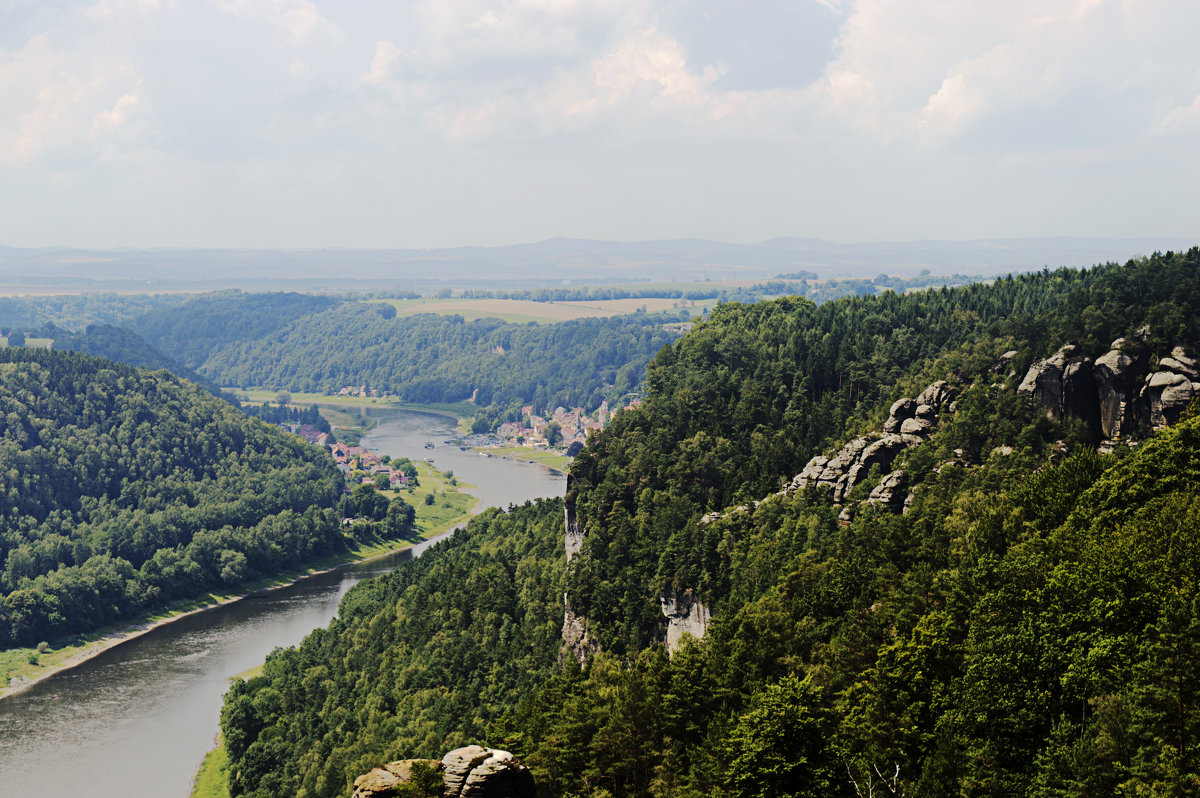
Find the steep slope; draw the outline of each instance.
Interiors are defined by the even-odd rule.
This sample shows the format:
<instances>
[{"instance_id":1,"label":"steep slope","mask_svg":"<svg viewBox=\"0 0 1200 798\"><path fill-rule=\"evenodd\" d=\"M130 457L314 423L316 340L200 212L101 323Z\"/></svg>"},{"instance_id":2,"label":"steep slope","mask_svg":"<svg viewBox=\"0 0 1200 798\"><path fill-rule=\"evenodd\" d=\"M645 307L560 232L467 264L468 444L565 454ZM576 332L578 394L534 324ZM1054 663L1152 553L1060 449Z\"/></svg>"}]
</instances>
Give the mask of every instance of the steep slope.
<instances>
[{"instance_id":1,"label":"steep slope","mask_svg":"<svg viewBox=\"0 0 1200 798\"><path fill-rule=\"evenodd\" d=\"M1178 373L1200 349L1200 250L1078 272L1069 270L914 296L724 307L649 367L646 403L592 439L573 468L567 497L565 650L562 665L526 695L496 694L491 725L469 740L509 750L526 761L546 795L1034 795L1189 794L1200 784L1200 695L1196 692L1200 609L1193 598L1200 575L1200 414L1179 408L1173 427L1135 423L1100 453L1102 429L1068 412L1049 412L1044 393L1018 390L1065 341L1078 348L1064 363L1109 363L1112 349L1146 365L1120 402ZM389 759L432 754L445 739L394 735L390 720L425 711L430 725L443 721L441 696L373 675L383 666L399 674L440 656L511 679L480 642L465 644L444 626L372 655L361 648L367 626L385 628L403 607L393 599L354 626L314 635L327 657L363 674L355 700L299 713L294 691L303 668L277 671L254 685L255 702L272 712L270 725L362 751L358 774ZM258 779L236 783L235 795L291 795L273 775L313 771L330 751L229 714L225 734L241 734L242 768L257 767ZM672 621L695 617L701 640L684 637L662 646ZM303 781L308 795L345 795L345 780ZM477 591L445 587L433 606L453 608ZM886 459L873 445L901 438Z\"/></svg>"},{"instance_id":2,"label":"steep slope","mask_svg":"<svg viewBox=\"0 0 1200 798\"><path fill-rule=\"evenodd\" d=\"M562 503L556 500L531 503L502 512L492 509L471 520L467 527L388 576L358 585L347 594L332 625L309 636L300 647L271 654L260 677L233 686L222 712L222 728L231 763L233 795L346 795L355 777L378 764L403 757L440 758L444 751L483 737L498 714L543 681L555 667L562 616Z\"/></svg>"},{"instance_id":3,"label":"steep slope","mask_svg":"<svg viewBox=\"0 0 1200 798\"><path fill-rule=\"evenodd\" d=\"M71 633L86 631L176 599L272 573L343 544L334 504L340 499L343 481L330 455L245 415L192 384L161 371L151 372L71 352L3 349L0 353L0 646L35 643Z\"/></svg>"}]
</instances>

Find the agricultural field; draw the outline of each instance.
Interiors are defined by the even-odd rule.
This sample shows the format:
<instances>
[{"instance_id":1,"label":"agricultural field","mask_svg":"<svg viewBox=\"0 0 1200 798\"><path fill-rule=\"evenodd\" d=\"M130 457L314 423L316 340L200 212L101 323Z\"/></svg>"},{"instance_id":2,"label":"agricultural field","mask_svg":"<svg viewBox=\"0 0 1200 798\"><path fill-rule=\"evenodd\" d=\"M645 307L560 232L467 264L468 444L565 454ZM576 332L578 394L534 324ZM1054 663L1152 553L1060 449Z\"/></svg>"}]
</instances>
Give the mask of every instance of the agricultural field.
<instances>
[{"instance_id":1,"label":"agricultural field","mask_svg":"<svg viewBox=\"0 0 1200 798\"><path fill-rule=\"evenodd\" d=\"M468 321L484 318L497 318L507 322L522 323L534 322L551 323L586 318L604 317L619 315L624 311L603 309L576 303L560 302L536 302L528 300L486 299L423 299L419 300L384 300L396 307L399 316L408 316L426 313L445 315L460 315Z\"/></svg>"}]
</instances>

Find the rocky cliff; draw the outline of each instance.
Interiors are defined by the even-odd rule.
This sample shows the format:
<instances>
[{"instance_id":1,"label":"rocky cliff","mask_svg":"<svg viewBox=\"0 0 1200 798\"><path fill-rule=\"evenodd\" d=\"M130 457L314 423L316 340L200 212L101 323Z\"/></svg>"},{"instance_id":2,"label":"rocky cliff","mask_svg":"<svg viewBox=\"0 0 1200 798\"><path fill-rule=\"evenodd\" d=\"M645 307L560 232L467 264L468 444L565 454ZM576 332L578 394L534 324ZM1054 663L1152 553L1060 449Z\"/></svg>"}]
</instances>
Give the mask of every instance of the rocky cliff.
<instances>
[{"instance_id":1,"label":"rocky cliff","mask_svg":"<svg viewBox=\"0 0 1200 798\"><path fill-rule=\"evenodd\" d=\"M1169 356L1156 359L1143 343L1149 330L1143 327L1142 334L1132 340L1122 338L1113 342L1107 352L1094 360L1082 355L1075 344L1066 344L1048 358L1034 361L1017 390L1038 400L1050 418L1058 420L1070 417L1083 420L1105 445L1136 438L1140 431L1156 430L1176 422L1191 401L1200 396L1200 371L1194 358L1190 357L1182 346L1175 346Z\"/></svg>"}]
</instances>

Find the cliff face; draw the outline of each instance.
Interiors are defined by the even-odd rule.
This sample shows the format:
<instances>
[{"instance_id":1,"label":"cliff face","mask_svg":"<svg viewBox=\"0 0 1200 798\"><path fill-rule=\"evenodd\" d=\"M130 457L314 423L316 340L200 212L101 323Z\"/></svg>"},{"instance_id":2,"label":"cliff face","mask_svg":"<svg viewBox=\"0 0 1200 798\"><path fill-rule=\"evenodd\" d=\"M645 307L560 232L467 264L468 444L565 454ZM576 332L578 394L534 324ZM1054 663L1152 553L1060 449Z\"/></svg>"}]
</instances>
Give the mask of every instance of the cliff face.
<instances>
[{"instance_id":1,"label":"cliff face","mask_svg":"<svg viewBox=\"0 0 1200 798\"><path fill-rule=\"evenodd\" d=\"M1017 391L1037 398L1050 418L1061 420L1068 417L1084 420L1096 435L1109 443L1134 437L1140 427L1157 430L1176 422L1191 401L1200 396L1200 370L1181 345L1174 347L1170 356L1160 358L1152 371L1150 354L1139 340L1118 339L1105 354L1094 361L1077 353L1077 347L1068 343L1050 357L1032 363Z\"/></svg>"},{"instance_id":2,"label":"cliff face","mask_svg":"<svg viewBox=\"0 0 1200 798\"><path fill-rule=\"evenodd\" d=\"M573 609L568 592L564 592L564 621L561 634L563 645L560 655L560 661L569 656L582 663L597 647L588 630L586 618ZM574 503L570 495L575 479L568 473L566 491L568 496L564 505L565 551L568 571L572 561L581 551L584 538L584 533L577 520Z\"/></svg>"}]
</instances>

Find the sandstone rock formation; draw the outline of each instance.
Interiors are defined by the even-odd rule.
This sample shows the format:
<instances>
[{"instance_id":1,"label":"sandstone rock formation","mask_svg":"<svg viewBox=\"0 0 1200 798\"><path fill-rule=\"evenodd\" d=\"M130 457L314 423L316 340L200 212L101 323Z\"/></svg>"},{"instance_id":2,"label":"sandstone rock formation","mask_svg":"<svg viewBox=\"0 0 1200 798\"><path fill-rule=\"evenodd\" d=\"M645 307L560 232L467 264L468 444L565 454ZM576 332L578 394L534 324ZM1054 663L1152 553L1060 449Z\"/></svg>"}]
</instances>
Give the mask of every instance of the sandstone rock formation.
<instances>
[{"instance_id":1,"label":"sandstone rock formation","mask_svg":"<svg viewBox=\"0 0 1200 798\"><path fill-rule=\"evenodd\" d=\"M390 798L396 795L399 787L410 783L414 776L414 765L424 765L430 769L440 773L442 766L438 760L408 759L386 764L358 777L354 783L353 798Z\"/></svg>"},{"instance_id":2,"label":"sandstone rock formation","mask_svg":"<svg viewBox=\"0 0 1200 798\"><path fill-rule=\"evenodd\" d=\"M591 637L587 624L586 618L576 612L572 606L568 594L564 591L564 621L561 633L563 644L559 657L560 663L569 655L582 664L588 655L598 649L596 641ZM577 520L573 501L569 497L564 506L565 545L566 561L569 568L571 560L582 550L584 534ZM567 482L567 491L569 495L573 483L573 477L568 473Z\"/></svg>"},{"instance_id":3,"label":"sandstone rock formation","mask_svg":"<svg viewBox=\"0 0 1200 798\"><path fill-rule=\"evenodd\" d=\"M947 381L937 381L928 386L916 399L903 398L893 403L883 427L883 436L869 435L852 440L831 457L819 455L812 458L786 489L787 493L812 487L831 489L834 503L842 502L851 490L865 479L874 465L886 471L900 452L919 444L934 430L943 413L952 412L953 391Z\"/></svg>"},{"instance_id":4,"label":"sandstone rock formation","mask_svg":"<svg viewBox=\"0 0 1200 798\"><path fill-rule=\"evenodd\" d=\"M669 651L673 653L677 650L684 634L689 634L700 640L706 634L711 617L708 609L700 602L691 589L680 591L669 591L659 598L663 615L668 619L666 642Z\"/></svg>"},{"instance_id":5,"label":"sandstone rock formation","mask_svg":"<svg viewBox=\"0 0 1200 798\"><path fill-rule=\"evenodd\" d=\"M1134 358L1121 349L1125 342L1124 338L1114 342L1111 350L1096 360L1093 370L1097 386L1101 430L1105 438L1113 439L1128 438L1135 430L1137 418L1134 403L1145 369L1145 357Z\"/></svg>"},{"instance_id":6,"label":"sandstone rock formation","mask_svg":"<svg viewBox=\"0 0 1200 798\"><path fill-rule=\"evenodd\" d=\"M876 487L872 490L867 502L881 504L896 512L902 512L908 497L906 489L907 485L905 473L901 468L886 475Z\"/></svg>"},{"instance_id":7,"label":"sandstone rock formation","mask_svg":"<svg viewBox=\"0 0 1200 798\"><path fill-rule=\"evenodd\" d=\"M1038 400L1050 418L1058 420L1068 417L1082 419L1096 437L1111 441L1129 439L1142 424L1157 429L1175 422L1194 397L1200 397L1200 368L1181 346L1174 347L1170 356L1160 358L1156 372L1149 372L1150 356L1144 345L1119 338L1109 350L1094 361L1078 354L1077 347L1068 343L1050 357L1032 364L1017 390ZM1149 331L1143 328L1138 337L1143 340Z\"/></svg>"},{"instance_id":8,"label":"sandstone rock formation","mask_svg":"<svg viewBox=\"0 0 1200 798\"><path fill-rule=\"evenodd\" d=\"M427 791L434 791L445 798L536 798L536 788L532 776L526 767L509 752L476 745L470 745L447 753L441 761L416 759L403 760L385 764L355 779L353 798L391 798L403 792L402 788L420 778L422 767L437 774L432 783L425 785Z\"/></svg>"},{"instance_id":9,"label":"sandstone rock formation","mask_svg":"<svg viewBox=\"0 0 1200 798\"><path fill-rule=\"evenodd\" d=\"M445 787L445 798L536 798L536 789L532 776L526 767L509 752L476 745L471 745L446 753L441 762Z\"/></svg>"}]
</instances>

